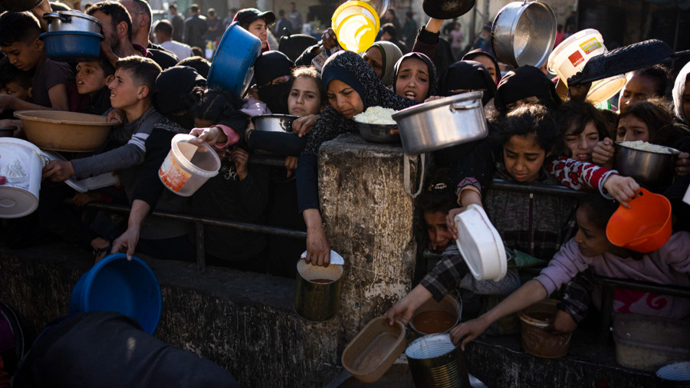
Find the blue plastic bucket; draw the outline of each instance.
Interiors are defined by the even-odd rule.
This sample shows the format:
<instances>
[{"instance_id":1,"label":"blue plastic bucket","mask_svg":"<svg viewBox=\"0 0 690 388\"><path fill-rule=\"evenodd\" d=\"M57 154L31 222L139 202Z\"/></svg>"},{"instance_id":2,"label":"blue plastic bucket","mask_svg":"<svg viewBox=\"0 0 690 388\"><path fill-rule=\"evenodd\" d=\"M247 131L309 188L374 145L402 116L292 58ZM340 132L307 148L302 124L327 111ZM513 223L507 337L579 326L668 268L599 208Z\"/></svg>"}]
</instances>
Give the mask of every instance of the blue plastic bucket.
<instances>
[{"instance_id":1,"label":"blue plastic bucket","mask_svg":"<svg viewBox=\"0 0 690 388\"><path fill-rule=\"evenodd\" d=\"M150 334L154 333L159 323L162 310L162 299L160 287L157 278L149 266L137 257L133 257L132 261L127 261L125 253L111 254L98 262L88 271L80 277L72 292L70 300L70 314L75 314L93 311L109 311L121 313L137 320L144 330Z\"/></svg>"},{"instance_id":2,"label":"blue plastic bucket","mask_svg":"<svg viewBox=\"0 0 690 388\"><path fill-rule=\"evenodd\" d=\"M253 69L254 63L261 53L261 41L235 22L228 27L223 36L218 47L207 78L207 83L209 88L220 87L231 91L240 96L243 96L248 88L253 76Z\"/></svg>"},{"instance_id":3,"label":"blue plastic bucket","mask_svg":"<svg viewBox=\"0 0 690 388\"><path fill-rule=\"evenodd\" d=\"M47 55L52 60L68 62L78 62L84 60L89 60L98 59L100 52L100 43L104 36L100 34L90 32L72 31L55 31L41 34L40 37L43 41L46 49Z\"/></svg>"}]
</instances>

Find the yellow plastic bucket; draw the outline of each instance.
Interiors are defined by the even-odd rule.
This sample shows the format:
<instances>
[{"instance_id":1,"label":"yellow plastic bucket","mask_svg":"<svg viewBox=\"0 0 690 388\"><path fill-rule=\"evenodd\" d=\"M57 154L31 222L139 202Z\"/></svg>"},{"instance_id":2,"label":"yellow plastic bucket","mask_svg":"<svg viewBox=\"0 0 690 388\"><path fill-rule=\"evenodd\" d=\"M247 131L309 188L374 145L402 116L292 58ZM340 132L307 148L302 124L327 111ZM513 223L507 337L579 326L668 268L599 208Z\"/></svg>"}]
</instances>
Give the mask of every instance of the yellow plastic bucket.
<instances>
[{"instance_id":1,"label":"yellow plastic bucket","mask_svg":"<svg viewBox=\"0 0 690 388\"><path fill-rule=\"evenodd\" d=\"M567 86L567 79L573 76L584 68L586 63L592 58L607 52L602 35L596 29L585 29L571 36L556 47L549 57L548 62L549 69L556 72L564 84ZM620 91L625 84L626 80L624 74L593 82L587 96L587 101L595 105L608 99Z\"/></svg>"},{"instance_id":2,"label":"yellow plastic bucket","mask_svg":"<svg viewBox=\"0 0 690 388\"><path fill-rule=\"evenodd\" d=\"M346 50L360 53L366 51L374 43L380 27L380 23L379 18L374 9L368 3L361 1L348 1L337 8L332 17L332 26L336 34L339 43Z\"/></svg>"}]
</instances>

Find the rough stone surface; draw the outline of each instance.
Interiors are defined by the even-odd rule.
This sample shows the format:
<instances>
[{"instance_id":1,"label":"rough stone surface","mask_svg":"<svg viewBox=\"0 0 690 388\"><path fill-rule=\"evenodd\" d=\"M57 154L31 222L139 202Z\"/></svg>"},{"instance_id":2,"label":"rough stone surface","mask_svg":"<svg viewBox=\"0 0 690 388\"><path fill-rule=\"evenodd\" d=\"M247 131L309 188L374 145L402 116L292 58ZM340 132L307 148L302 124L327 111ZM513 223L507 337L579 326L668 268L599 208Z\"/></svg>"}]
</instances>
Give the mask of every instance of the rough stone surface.
<instances>
[{"instance_id":1,"label":"rough stone surface","mask_svg":"<svg viewBox=\"0 0 690 388\"><path fill-rule=\"evenodd\" d=\"M347 344L368 321L382 314L410 290L415 261L416 247L413 230L413 199L403 191L403 152L400 145L378 144L368 143L355 135L344 135L322 145L319 156L319 189L322 213L331 247L345 258L345 277L342 287L342 300L340 311L343 344ZM416 175L413 170L412 182Z\"/></svg>"}]
</instances>

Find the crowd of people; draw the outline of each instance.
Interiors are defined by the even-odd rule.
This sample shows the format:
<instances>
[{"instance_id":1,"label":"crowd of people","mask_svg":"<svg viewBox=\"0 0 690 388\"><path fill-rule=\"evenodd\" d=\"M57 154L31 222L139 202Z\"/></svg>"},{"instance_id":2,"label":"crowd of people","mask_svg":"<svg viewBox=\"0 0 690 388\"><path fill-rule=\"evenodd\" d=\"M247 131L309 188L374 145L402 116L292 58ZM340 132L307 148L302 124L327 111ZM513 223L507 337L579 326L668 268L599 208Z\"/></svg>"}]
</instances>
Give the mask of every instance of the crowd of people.
<instances>
[{"instance_id":1,"label":"crowd of people","mask_svg":"<svg viewBox=\"0 0 690 388\"><path fill-rule=\"evenodd\" d=\"M103 115L122 124L111 131L107 143L92 154L69 154L66 161L52 161L44 168L39 210L26 218L13 220L5 233L7 245L18 247L36 243L49 234L92 249L97 261L110 252L146 253L155 257L194 260L195 250L190 225L147 217L153 208L259 224L274 217L275 210L269 204L271 178L295 175L295 182L283 196L294 210L290 222L301 215L307 232L306 261L314 265L329 266L331 248L321 219L317 165L320 145L344 133L359 133L354 117L374 105L399 110L445 96L480 91L490 131L487 139L433 152L433 172L417 202L427 232L428 248L443 256L417 287L393 306L386 316L408 322L419 305L460 288L467 299L509 295L493 309L451 331L454 341L470 341L501 317L536 302L563 287L565 297L555 321L556 330L570 331L586 317L592 294L588 273L690 287L690 208L681 201L690 180L690 89L690 64L684 67L672 82L667 67L656 65L629 73L615 111L600 110L585 101L586 92L573 88L565 102L556 91L554 82L541 69L526 66L503 72L490 47L490 27L483 28L474 47L458 61L464 38L456 21L448 31L451 43L439 38L444 20L432 19L420 29L409 12L403 28L391 8L382 19L381 39L362 54L339 50L334 32L328 28L317 44L303 46L296 57L273 49L268 42L269 29L277 21L273 12L250 8L237 11L232 20L262 41L262 52L254 64L253 85L244 97L222 89L207 89L206 80L211 64L191 49L219 39L228 25L210 9L206 19L197 5L190 7L191 17L183 21L174 5L169 6L172 19L152 27L150 6L143 0L98 1L83 11L102 22L104 38L100 58L71 64L50 60L39 36L47 27L41 23L46 1L23 13L10 10L0 15L0 47L5 57L0 64L0 110L4 124L21 125L10 118L13 110L50 109ZM643 255L611 244L605 235L606 224L620 202L624 207L639 194L641 185L611 168L615 141L639 140L679 149L673 185L649 188L668 197L673 207L675 233L662 249ZM472 204L485 207L509 251L511 267L502 281L474 281L455 243L454 217ZM187 132L214 148L223 161L219 173L189 199L168 191L156 175L169 150L172 136ZM263 271L267 245L265 235L207 226L205 244L209 262L245 270ZM618 298L617 310L690 319L688 302L645 293ZM579 205L568 198L490 191L495 177L519 184L557 185L590 192ZM77 204L99 201L132 205L126 220L98 212L86 221L64 202L69 197ZM60 182L116 172L119 184L77 196ZM252 118L270 113L296 115L291 134L254 131ZM547 265L539 276L522 285L517 270L525 262ZM261 151L285 159L283 170L249 162ZM293 3L290 15L279 14L280 31L298 28L303 22ZM650 298L665 298L666 303L644 304ZM312 63L323 54L328 58L321 67ZM479 308L462 316L479 316ZM149 40L152 31L158 44Z\"/></svg>"}]
</instances>

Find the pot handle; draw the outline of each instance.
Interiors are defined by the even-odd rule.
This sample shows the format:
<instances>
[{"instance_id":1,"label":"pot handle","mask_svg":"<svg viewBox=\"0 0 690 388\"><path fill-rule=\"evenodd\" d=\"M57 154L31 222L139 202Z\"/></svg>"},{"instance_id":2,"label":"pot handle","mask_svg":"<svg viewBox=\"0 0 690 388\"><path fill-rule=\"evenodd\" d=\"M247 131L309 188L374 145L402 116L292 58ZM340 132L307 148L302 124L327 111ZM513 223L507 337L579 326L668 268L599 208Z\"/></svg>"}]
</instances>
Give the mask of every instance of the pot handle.
<instances>
[{"instance_id":1,"label":"pot handle","mask_svg":"<svg viewBox=\"0 0 690 388\"><path fill-rule=\"evenodd\" d=\"M49 13L44 13L43 15L43 19L47 21L49 21L56 18L59 19L64 22L70 22L71 20L71 16L67 15L63 15L58 13L54 13L53 12Z\"/></svg>"},{"instance_id":2,"label":"pot handle","mask_svg":"<svg viewBox=\"0 0 690 388\"><path fill-rule=\"evenodd\" d=\"M448 107L453 114L456 111L472 110L480 107L480 101L475 101L474 103L467 105L456 104L452 104Z\"/></svg>"},{"instance_id":3,"label":"pot handle","mask_svg":"<svg viewBox=\"0 0 690 388\"><path fill-rule=\"evenodd\" d=\"M404 160L403 158L404 168L404 189L406 193L413 198L416 198L421 192L423 188L424 183L425 163L425 154L420 154L421 164L421 179L418 188L417 192L414 194L411 193L410 180L410 167L409 156L406 154L404 154Z\"/></svg>"}]
</instances>

